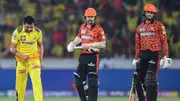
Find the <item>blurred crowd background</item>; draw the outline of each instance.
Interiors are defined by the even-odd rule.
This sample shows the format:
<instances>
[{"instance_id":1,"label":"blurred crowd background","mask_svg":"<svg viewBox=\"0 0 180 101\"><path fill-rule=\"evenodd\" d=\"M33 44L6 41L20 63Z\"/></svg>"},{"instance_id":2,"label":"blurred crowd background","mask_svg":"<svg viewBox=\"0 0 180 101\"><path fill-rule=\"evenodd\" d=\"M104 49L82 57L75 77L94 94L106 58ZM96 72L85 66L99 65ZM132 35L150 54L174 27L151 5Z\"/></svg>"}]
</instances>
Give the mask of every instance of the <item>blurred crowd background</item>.
<instances>
[{"instance_id":1,"label":"blurred crowd background","mask_svg":"<svg viewBox=\"0 0 180 101\"><path fill-rule=\"evenodd\" d=\"M34 16L36 19L36 26L42 30L43 34L43 40L45 51L43 63L44 67L42 70L42 78L44 93L45 96L71 96L78 95L72 91L74 91L74 82L73 73L78 66L77 58L80 54L80 50L76 50L72 53L68 53L66 49L67 44L74 39L77 34L80 25L84 23L84 11L89 7L95 8L97 12L96 22L104 29L107 41L107 47L101 50L100 55L101 57L99 67L99 78L100 85L99 91L102 96L128 96L131 85L133 74L135 68L132 65L132 58L134 58L135 48L135 31L137 26L144 20L143 13L144 5L151 3L156 5L158 11L155 18L165 25L169 44L169 55L173 60L171 68L164 70L162 67L159 73L158 86L160 96L177 97L180 92L180 82L179 78L180 72L180 65L179 67L180 59L180 0L0 0L0 100L2 95L7 101L6 96L15 96L15 74L16 62L13 55L9 52L9 48L12 34L15 29L23 24L23 18L28 15ZM27 89L31 91L31 82L28 80ZM27 92L26 94L31 94Z\"/></svg>"},{"instance_id":2,"label":"blurred crowd background","mask_svg":"<svg viewBox=\"0 0 180 101\"><path fill-rule=\"evenodd\" d=\"M156 15L156 19L163 23L166 28L169 45L169 51L170 57L175 58L180 58L180 1L178 0L0 0L0 45L1 55L7 54L7 57L13 58L12 54L8 53L7 51L9 47L10 43L11 36L16 27L22 25L23 18L28 15L35 16L36 20L36 26L42 30L43 34L43 39L45 51L45 57L71 58L76 58L81 51L77 50L71 54L67 52L66 47L69 42L74 39L77 34L78 29L83 22L84 24L84 12L88 7L92 7L96 9L98 14L96 21L99 24L104 28L106 36L107 42L107 48L101 51L101 57L105 57L122 58L129 59L134 57L135 47L135 30L137 26L143 21L143 9L144 5L148 3L152 3L156 5L158 11Z\"/></svg>"}]
</instances>

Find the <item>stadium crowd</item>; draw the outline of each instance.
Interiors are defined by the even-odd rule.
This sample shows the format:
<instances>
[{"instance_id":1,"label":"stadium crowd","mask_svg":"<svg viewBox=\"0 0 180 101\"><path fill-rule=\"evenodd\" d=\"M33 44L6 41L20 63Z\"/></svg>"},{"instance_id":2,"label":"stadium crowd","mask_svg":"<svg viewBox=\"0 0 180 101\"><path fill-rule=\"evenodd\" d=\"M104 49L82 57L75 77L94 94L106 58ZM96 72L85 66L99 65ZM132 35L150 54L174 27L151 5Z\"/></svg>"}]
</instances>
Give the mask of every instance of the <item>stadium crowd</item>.
<instances>
[{"instance_id":1,"label":"stadium crowd","mask_svg":"<svg viewBox=\"0 0 180 101\"><path fill-rule=\"evenodd\" d=\"M69 42L74 39L78 31L78 27L82 24L84 19L83 14L85 9L89 7L94 7L97 11L98 15L96 19L97 23L103 27L105 31L107 42L107 48L101 52L103 58L108 52L108 56L120 58L130 58L134 57L134 44L135 31L136 27L139 23L143 21L143 14L142 7L147 3L154 3L158 8L159 13L155 17L164 24L167 30L168 41L170 45L169 44L170 56L173 58L180 58L180 36L177 34L180 33L180 12L177 5L170 5L167 1L169 0L106 0L0 0L0 49L3 51L9 47L12 31L18 26L22 25L22 20L26 15L30 15L35 16L36 20L36 26L42 29L43 35L43 39L45 51L45 57L57 57L62 58L73 57L77 57L81 51L77 50L71 54L67 53L66 47ZM12 57L12 55L10 54L7 56Z\"/></svg>"}]
</instances>

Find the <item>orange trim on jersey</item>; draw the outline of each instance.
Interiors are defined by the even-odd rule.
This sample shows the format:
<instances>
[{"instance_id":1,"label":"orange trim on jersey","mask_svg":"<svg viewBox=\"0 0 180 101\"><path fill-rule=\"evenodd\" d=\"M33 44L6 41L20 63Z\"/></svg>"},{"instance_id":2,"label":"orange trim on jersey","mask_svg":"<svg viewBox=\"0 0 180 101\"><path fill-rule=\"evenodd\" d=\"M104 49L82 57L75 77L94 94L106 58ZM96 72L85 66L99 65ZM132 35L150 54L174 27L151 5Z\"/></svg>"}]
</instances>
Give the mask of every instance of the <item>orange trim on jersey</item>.
<instances>
[{"instance_id":1,"label":"orange trim on jersey","mask_svg":"<svg viewBox=\"0 0 180 101\"><path fill-rule=\"evenodd\" d=\"M24 69L22 70L18 70L18 73L25 73L27 71Z\"/></svg>"},{"instance_id":2,"label":"orange trim on jersey","mask_svg":"<svg viewBox=\"0 0 180 101\"><path fill-rule=\"evenodd\" d=\"M37 56L33 56L35 57L29 57L31 58L27 61L37 60L40 58ZM15 56L16 60L16 61L20 62L24 62L26 61L20 58Z\"/></svg>"},{"instance_id":3,"label":"orange trim on jersey","mask_svg":"<svg viewBox=\"0 0 180 101\"><path fill-rule=\"evenodd\" d=\"M41 66L35 65L37 66L33 66L32 69L41 68Z\"/></svg>"},{"instance_id":4,"label":"orange trim on jersey","mask_svg":"<svg viewBox=\"0 0 180 101\"><path fill-rule=\"evenodd\" d=\"M99 54L96 54L96 72L98 72L99 62Z\"/></svg>"}]
</instances>

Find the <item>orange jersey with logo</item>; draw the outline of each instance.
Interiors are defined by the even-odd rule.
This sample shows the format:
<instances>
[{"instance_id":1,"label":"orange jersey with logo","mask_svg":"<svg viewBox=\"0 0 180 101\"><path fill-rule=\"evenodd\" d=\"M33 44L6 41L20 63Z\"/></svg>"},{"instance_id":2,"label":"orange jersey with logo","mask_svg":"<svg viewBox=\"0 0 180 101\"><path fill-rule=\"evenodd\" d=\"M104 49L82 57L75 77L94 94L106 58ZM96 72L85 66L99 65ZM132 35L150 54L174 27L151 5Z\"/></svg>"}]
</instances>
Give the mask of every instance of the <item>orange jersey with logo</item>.
<instances>
[{"instance_id":1,"label":"orange jersey with logo","mask_svg":"<svg viewBox=\"0 0 180 101\"><path fill-rule=\"evenodd\" d=\"M80 28L79 27L78 37L81 38L81 44L92 43L97 42L101 42L105 40L105 37L103 28L101 27L97 24L93 25L93 27L91 29L87 27L86 28L86 24L82 24ZM86 49L82 49L81 52L81 53L85 53L90 54L93 52L91 52Z\"/></svg>"},{"instance_id":2,"label":"orange jersey with logo","mask_svg":"<svg viewBox=\"0 0 180 101\"><path fill-rule=\"evenodd\" d=\"M166 32L164 25L162 24L158 21L152 21L151 23L147 24L148 23L143 23L137 27L136 32L136 53L135 57L137 60L139 52L142 51L146 50L155 51L161 51L161 46L162 44L164 55L164 56L168 56L168 45L167 41Z\"/></svg>"}]
</instances>

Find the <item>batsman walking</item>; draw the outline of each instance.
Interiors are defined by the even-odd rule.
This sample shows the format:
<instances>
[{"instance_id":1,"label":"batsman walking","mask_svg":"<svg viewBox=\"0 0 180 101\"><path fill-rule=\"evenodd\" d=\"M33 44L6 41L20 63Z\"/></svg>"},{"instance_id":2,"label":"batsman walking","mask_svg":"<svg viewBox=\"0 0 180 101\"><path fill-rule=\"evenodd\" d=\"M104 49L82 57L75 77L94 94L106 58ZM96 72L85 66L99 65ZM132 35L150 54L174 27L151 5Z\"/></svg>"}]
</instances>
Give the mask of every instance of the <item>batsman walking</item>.
<instances>
[{"instance_id":1,"label":"batsman walking","mask_svg":"<svg viewBox=\"0 0 180 101\"><path fill-rule=\"evenodd\" d=\"M78 93L81 101L97 101L98 93L98 74L99 58L99 54L100 48L105 48L106 46L106 44L104 32L103 28L96 24L95 21L97 14L95 9L93 8L87 8L84 14L85 19L85 23L80 26L78 34L74 40L68 44L67 48L68 52L72 52L74 49L76 45L81 44L82 47L80 56L78 60L78 63L77 72L74 73L75 82ZM88 90L87 92L86 77L88 77Z\"/></svg>"},{"instance_id":2,"label":"batsman walking","mask_svg":"<svg viewBox=\"0 0 180 101\"><path fill-rule=\"evenodd\" d=\"M146 4L144 8L144 14L145 18L144 22L137 27L136 32L136 39L135 37L136 45L136 51L135 58L132 63L135 67L136 65L136 71L134 74L132 90L132 95L136 91L138 95L139 101L145 101L145 96L147 101L157 101L157 96L158 92L157 87L157 76L158 70L160 66L160 58L161 46L163 49L163 57L161 60L161 66L162 64L164 69L165 68L169 67L172 63L172 62L171 58L168 58L168 46L166 34L166 30L163 24L156 20L154 20L154 16L156 15L157 11L156 7L152 4ZM146 95L143 94L144 90L146 93Z\"/></svg>"}]
</instances>

